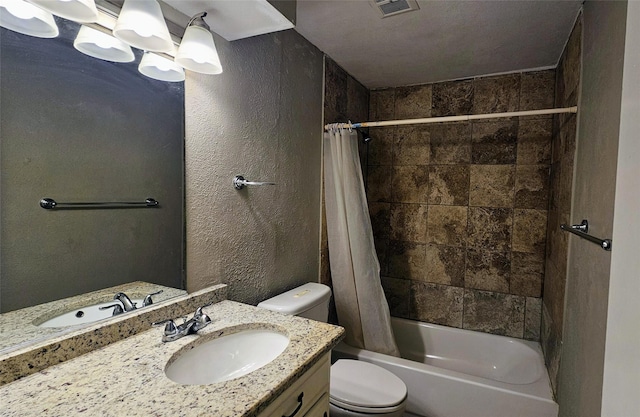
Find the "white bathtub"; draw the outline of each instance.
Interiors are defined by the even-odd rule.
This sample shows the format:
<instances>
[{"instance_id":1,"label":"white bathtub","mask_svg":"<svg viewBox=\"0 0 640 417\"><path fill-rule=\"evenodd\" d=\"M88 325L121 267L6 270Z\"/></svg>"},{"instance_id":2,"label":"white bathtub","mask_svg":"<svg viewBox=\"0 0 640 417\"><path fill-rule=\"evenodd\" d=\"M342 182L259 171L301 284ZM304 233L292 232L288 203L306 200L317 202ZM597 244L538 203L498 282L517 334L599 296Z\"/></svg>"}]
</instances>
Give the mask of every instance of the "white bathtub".
<instances>
[{"instance_id":1,"label":"white bathtub","mask_svg":"<svg viewBox=\"0 0 640 417\"><path fill-rule=\"evenodd\" d=\"M392 318L393 330L403 358L397 358L351 347L343 343L334 348L333 359L352 358L374 363L392 372L404 381L408 389L407 413L419 416L432 417L557 417L559 407L553 400L548 376L539 343L408 320Z\"/></svg>"}]
</instances>

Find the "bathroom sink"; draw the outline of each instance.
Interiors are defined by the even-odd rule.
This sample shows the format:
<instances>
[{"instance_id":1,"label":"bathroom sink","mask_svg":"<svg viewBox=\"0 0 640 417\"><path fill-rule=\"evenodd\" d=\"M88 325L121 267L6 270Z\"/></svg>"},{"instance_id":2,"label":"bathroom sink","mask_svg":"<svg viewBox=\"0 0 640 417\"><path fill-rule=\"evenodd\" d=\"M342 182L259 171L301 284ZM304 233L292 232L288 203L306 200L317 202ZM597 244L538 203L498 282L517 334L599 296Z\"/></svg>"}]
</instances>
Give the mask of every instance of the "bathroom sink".
<instances>
[{"instance_id":1,"label":"bathroom sink","mask_svg":"<svg viewBox=\"0 0 640 417\"><path fill-rule=\"evenodd\" d=\"M82 324L87 324L107 318L112 317L113 309L100 310L100 307L104 307L116 304L122 305L119 301L115 300L111 301L82 307L60 314L37 325L43 327L67 327ZM143 299L133 299L132 301L140 308L143 304Z\"/></svg>"},{"instance_id":2,"label":"bathroom sink","mask_svg":"<svg viewBox=\"0 0 640 417\"><path fill-rule=\"evenodd\" d=\"M288 337L275 331L263 329L259 330L246 330L213 339L189 349L178 352L165 368L165 373L169 379L177 383L185 385L195 385L208 384L230 380L243 376L266 365L275 359L285 350L289 343Z\"/></svg>"}]
</instances>

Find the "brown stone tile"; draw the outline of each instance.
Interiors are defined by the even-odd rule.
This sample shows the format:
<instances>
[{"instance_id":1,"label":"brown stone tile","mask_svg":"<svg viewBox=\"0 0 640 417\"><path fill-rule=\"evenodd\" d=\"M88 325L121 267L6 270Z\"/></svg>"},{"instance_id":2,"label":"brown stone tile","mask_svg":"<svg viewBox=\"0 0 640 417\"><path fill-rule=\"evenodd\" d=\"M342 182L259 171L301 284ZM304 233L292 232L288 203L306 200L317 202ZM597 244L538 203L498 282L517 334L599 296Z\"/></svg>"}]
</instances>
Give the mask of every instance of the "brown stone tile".
<instances>
[{"instance_id":1,"label":"brown stone tile","mask_svg":"<svg viewBox=\"0 0 640 417\"><path fill-rule=\"evenodd\" d=\"M469 206L498 207L512 207L514 199L514 188L515 166L511 165L470 165L470 179L469 202Z\"/></svg>"},{"instance_id":2,"label":"brown stone tile","mask_svg":"<svg viewBox=\"0 0 640 417\"><path fill-rule=\"evenodd\" d=\"M511 246L513 215L513 210L505 208L470 207L469 210L468 233L467 243L469 247L496 252L506 252L511 250Z\"/></svg>"},{"instance_id":3,"label":"brown stone tile","mask_svg":"<svg viewBox=\"0 0 640 417\"><path fill-rule=\"evenodd\" d=\"M549 210L547 216L547 232L545 254L545 271L546 269L546 265L550 262L556 263L554 257L557 251L556 247L558 243L560 237L559 233L565 233L561 230L559 230L559 213L554 210Z\"/></svg>"},{"instance_id":4,"label":"brown stone tile","mask_svg":"<svg viewBox=\"0 0 640 417\"><path fill-rule=\"evenodd\" d=\"M567 266L569 233L560 229L560 224L570 224L569 214L562 214L551 210L548 215L547 247L546 254L547 264L545 264L545 270L548 269L548 263L552 264L560 271L566 271Z\"/></svg>"},{"instance_id":5,"label":"brown stone tile","mask_svg":"<svg viewBox=\"0 0 640 417\"><path fill-rule=\"evenodd\" d=\"M525 339L536 341L540 341L541 314L542 300L541 298L527 297L525 304L525 313L524 336Z\"/></svg>"},{"instance_id":6,"label":"brown stone tile","mask_svg":"<svg viewBox=\"0 0 640 417\"><path fill-rule=\"evenodd\" d=\"M554 134L552 138L552 153L551 157L553 162L559 162L562 158L574 155L575 151L576 135L576 126L577 116L574 114L559 114L554 116L553 121L554 125L553 130Z\"/></svg>"},{"instance_id":7,"label":"brown stone tile","mask_svg":"<svg viewBox=\"0 0 640 417\"><path fill-rule=\"evenodd\" d=\"M551 150L551 163L558 163L563 155L563 149L561 145L560 138L560 122L559 115L554 115L552 121L553 124Z\"/></svg>"},{"instance_id":8,"label":"brown stone tile","mask_svg":"<svg viewBox=\"0 0 640 417\"><path fill-rule=\"evenodd\" d=\"M466 206L442 206L434 205L429 207L427 219L427 234L429 243L453 246L464 246L466 238L467 212L468 210Z\"/></svg>"},{"instance_id":9,"label":"brown stone tile","mask_svg":"<svg viewBox=\"0 0 640 417\"><path fill-rule=\"evenodd\" d=\"M437 245L426 245L426 273L425 280L428 282L455 286L460 287L464 287L465 263L465 249L457 247Z\"/></svg>"},{"instance_id":10,"label":"brown stone tile","mask_svg":"<svg viewBox=\"0 0 640 417\"><path fill-rule=\"evenodd\" d=\"M368 149L368 165L392 165L393 151L395 127L378 127L374 128L370 128L369 132L373 140L369 142Z\"/></svg>"},{"instance_id":11,"label":"brown stone tile","mask_svg":"<svg viewBox=\"0 0 640 417\"><path fill-rule=\"evenodd\" d=\"M368 204L373 234L376 239L389 239L390 217L390 203L370 202Z\"/></svg>"},{"instance_id":12,"label":"brown stone tile","mask_svg":"<svg viewBox=\"0 0 640 417\"><path fill-rule=\"evenodd\" d=\"M545 281L543 291L543 302L548 311L552 325L552 333L555 329L560 336L562 333L563 320L564 310L564 304L566 281L566 270L561 272L551 265L548 265L545 271Z\"/></svg>"},{"instance_id":13,"label":"brown stone tile","mask_svg":"<svg viewBox=\"0 0 640 417\"><path fill-rule=\"evenodd\" d=\"M486 291L471 290L467 289L464 294L464 306L463 329L476 330L506 336L522 338L524 333L525 305L525 298L511 295Z\"/></svg>"},{"instance_id":14,"label":"brown stone tile","mask_svg":"<svg viewBox=\"0 0 640 417\"><path fill-rule=\"evenodd\" d=\"M543 255L545 253L546 239L547 215L547 211L543 210L521 209L515 209L513 216L513 235L512 250L516 252L535 253Z\"/></svg>"},{"instance_id":15,"label":"brown stone tile","mask_svg":"<svg viewBox=\"0 0 640 417\"><path fill-rule=\"evenodd\" d=\"M411 242L397 241L389 241L389 248L387 253L388 259L388 268L387 275L397 278L419 280L424 280L425 272L425 245Z\"/></svg>"},{"instance_id":16,"label":"brown stone tile","mask_svg":"<svg viewBox=\"0 0 640 417\"><path fill-rule=\"evenodd\" d=\"M454 327L462 328L463 303L464 289L455 287L412 281L410 291L410 315L412 319Z\"/></svg>"},{"instance_id":17,"label":"brown stone tile","mask_svg":"<svg viewBox=\"0 0 640 417\"><path fill-rule=\"evenodd\" d=\"M320 253L320 283L332 287L332 283L330 271L329 254L327 246L322 246Z\"/></svg>"},{"instance_id":18,"label":"brown stone tile","mask_svg":"<svg viewBox=\"0 0 640 417\"><path fill-rule=\"evenodd\" d=\"M472 158L471 163L476 164L515 164L517 153L517 143L518 121L509 119L490 122L474 122L472 125Z\"/></svg>"},{"instance_id":19,"label":"brown stone tile","mask_svg":"<svg viewBox=\"0 0 640 417\"><path fill-rule=\"evenodd\" d=\"M429 168L429 179L428 204L449 205L467 205L469 201L469 165L431 165Z\"/></svg>"},{"instance_id":20,"label":"brown stone tile","mask_svg":"<svg viewBox=\"0 0 640 417\"><path fill-rule=\"evenodd\" d=\"M426 125L416 126L401 126L396 129L393 152L393 164L397 166L400 165L428 165L430 161L430 127Z\"/></svg>"},{"instance_id":21,"label":"brown stone tile","mask_svg":"<svg viewBox=\"0 0 640 417\"><path fill-rule=\"evenodd\" d=\"M390 236L392 240L422 243L426 243L427 206L420 204L407 204L395 203L391 205L391 231Z\"/></svg>"},{"instance_id":22,"label":"brown stone tile","mask_svg":"<svg viewBox=\"0 0 640 417\"><path fill-rule=\"evenodd\" d=\"M357 122L369 120L369 90L359 82L349 75L347 77L347 116L353 122Z\"/></svg>"},{"instance_id":23,"label":"brown stone tile","mask_svg":"<svg viewBox=\"0 0 640 417\"><path fill-rule=\"evenodd\" d=\"M374 243L378 260L380 266L381 274L387 275L388 269L387 252L388 254L389 240L387 239L378 239L374 237Z\"/></svg>"},{"instance_id":24,"label":"brown stone tile","mask_svg":"<svg viewBox=\"0 0 640 417\"><path fill-rule=\"evenodd\" d=\"M325 124L329 123L344 122L348 121L347 108L348 97L347 84L347 73L341 68L331 59L325 60L325 91L324 110Z\"/></svg>"},{"instance_id":25,"label":"brown stone tile","mask_svg":"<svg viewBox=\"0 0 640 417\"><path fill-rule=\"evenodd\" d=\"M550 189L548 205L549 209L556 211L560 208L558 206L560 197L559 193L560 187L561 170L561 166L560 162L556 162L550 165L549 180L549 185Z\"/></svg>"},{"instance_id":26,"label":"brown stone tile","mask_svg":"<svg viewBox=\"0 0 640 417\"><path fill-rule=\"evenodd\" d=\"M426 118L431 116L432 98L432 84L424 84L426 85L421 85L402 87L396 88L395 95L395 119L420 118Z\"/></svg>"},{"instance_id":27,"label":"brown stone tile","mask_svg":"<svg viewBox=\"0 0 640 417\"><path fill-rule=\"evenodd\" d=\"M564 106L573 106L577 104L577 95L575 93L578 88L580 79L581 61L581 42L582 20L578 19L568 41L558 66L558 80L562 83L561 94L559 95L560 103ZM574 100L569 100L571 96Z\"/></svg>"},{"instance_id":28,"label":"brown stone tile","mask_svg":"<svg viewBox=\"0 0 640 417\"><path fill-rule=\"evenodd\" d=\"M430 164L468 164L471 160L471 124L468 122L455 122L457 123L436 124L431 126L430 147Z\"/></svg>"},{"instance_id":29,"label":"brown stone tile","mask_svg":"<svg viewBox=\"0 0 640 417\"><path fill-rule=\"evenodd\" d=\"M550 109L554 107L554 96L555 74L555 70L543 70L545 71L526 72L521 74L520 102L519 107L519 111L530 110ZM548 114L541 116L537 116L537 118L549 118Z\"/></svg>"},{"instance_id":30,"label":"brown stone tile","mask_svg":"<svg viewBox=\"0 0 640 417\"><path fill-rule=\"evenodd\" d=\"M563 156L575 155L576 139L576 130L577 116L574 114L558 114L559 129L558 127L559 133L558 135L560 143L559 150Z\"/></svg>"},{"instance_id":31,"label":"brown stone tile","mask_svg":"<svg viewBox=\"0 0 640 417\"><path fill-rule=\"evenodd\" d=\"M528 340L532 340L537 342L540 341L540 326L542 319L542 298L527 297L525 302L524 325L524 338Z\"/></svg>"},{"instance_id":32,"label":"brown stone tile","mask_svg":"<svg viewBox=\"0 0 640 417\"><path fill-rule=\"evenodd\" d=\"M367 199L369 203L376 202L390 202L392 198L391 192L392 178L392 166L369 166L367 169L367 178L368 176L366 193L367 195Z\"/></svg>"},{"instance_id":33,"label":"brown stone tile","mask_svg":"<svg viewBox=\"0 0 640 417\"><path fill-rule=\"evenodd\" d=\"M435 117L440 116L463 115L472 114L474 98L473 82L470 80L445 82L434 84L432 92L433 96L432 101L433 106L431 115Z\"/></svg>"},{"instance_id":34,"label":"brown stone tile","mask_svg":"<svg viewBox=\"0 0 640 417\"><path fill-rule=\"evenodd\" d=\"M511 294L532 297L542 297L542 286L544 275L544 257L539 254L531 253L511 252L511 270L510 287L509 291Z\"/></svg>"},{"instance_id":35,"label":"brown stone tile","mask_svg":"<svg viewBox=\"0 0 640 417\"><path fill-rule=\"evenodd\" d=\"M573 179L574 161L573 155L565 155L560 162L560 175L558 179L557 191L558 195L558 210L560 213L567 214L571 213L572 183Z\"/></svg>"},{"instance_id":36,"label":"brown stone tile","mask_svg":"<svg viewBox=\"0 0 640 417\"><path fill-rule=\"evenodd\" d=\"M549 164L551 160L552 121L552 119L540 119L526 120L520 120L518 127L517 150L517 164L528 165L545 164Z\"/></svg>"},{"instance_id":37,"label":"brown stone tile","mask_svg":"<svg viewBox=\"0 0 640 417\"><path fill-rule=\"evenodd\" d=\"M408 280L385 277L381 277L381 284L388 303L391 315L395 317L407 318L409 317L410 295L410 281Z\"/></svg>"},{"instance_id":38,"label":"brown stone tile","mask_svg":"<svg viewBox=\"0 0 640 417\"><path fill-rule=\"evenodd\" d=\"M498 76L478 78L473 81L474 93L474 99L473 114L509 112L518 111L520 88L520 74L511 74Z\"/></svg>"},{"instance_id":39,"label":"brown stone tile","mask_svg":"<svg viewBox=\"0 0 640 417\"><path fill-rule=\"evenodd\" d=\"M544 353L545 360L545 364L548 370L551 386L555 396L557 393L557 381L560 357L562 349L562 323L558 324L552 321L544 301L543 300L542 311L541 336L541 346Z\"/></svg>"},{"instance_id":40,"label":"brown stone tile","mask_svg":"<svg viewBox=\"0 0 640 417\"><path fill-rule=\"evenodd\" d=\"M517 165L516 168L515 194L514 207L519 208L538 209L547 210L549 205L548 201L549 191L549 165Z\"/></svg>"},{"instance_id":41,"label":"brown stone tile","mask_svg":"<svg viewBox=\"0 0 640 417\"><path fill-rule=\"evenodd\" d=\"M465 277L465 287L475 289L508 293L509 291L509 281L511 265L509 254L500 252L492 252L483 250L467 249L467 257Z\"/></svg>"},{"instance_id":42,"label":"brown stone tile","mask_svg":"<svg viewBox=\"0 0 640 417\"><path fill-rule=\"evenodd\" d=\"M427 198L429 178L429 167L421 165L413 166L394 166L392 169L392 202L417 203L427 202Z\"/></svg>"},{"instance_id":43,"label":"brown stone tile","mask_svg":"<svg viewBox=\"0 0 640 417\"><path fill-rule=\"evenodd\" d=\"M393 120L395 117L394 113L395 105L395 88L391 88L387 89L370 91L370 100L369 115L370 119L375 121L382 120Z\"/></svg>"}]
</instances>

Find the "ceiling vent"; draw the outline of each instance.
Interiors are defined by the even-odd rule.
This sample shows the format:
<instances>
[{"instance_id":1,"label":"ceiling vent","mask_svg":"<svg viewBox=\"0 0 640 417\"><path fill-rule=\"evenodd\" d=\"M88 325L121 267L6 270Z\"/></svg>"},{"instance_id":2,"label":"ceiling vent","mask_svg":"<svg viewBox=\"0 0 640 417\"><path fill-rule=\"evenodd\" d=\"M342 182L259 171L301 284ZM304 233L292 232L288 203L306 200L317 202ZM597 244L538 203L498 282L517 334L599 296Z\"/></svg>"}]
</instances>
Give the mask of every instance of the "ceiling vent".
<instances>
[{"instance_id":1,"label":"ceiling vent","mask_svg":"<svg viewBox=\"0 0 640 417\"><path fill-rule=\"evenodd\" d=\"M418 5L416 0L371 0L371 3L377 7L375 8L379 11L382 18L391 16L419 9Z\"/></svg>"}]
</instances>

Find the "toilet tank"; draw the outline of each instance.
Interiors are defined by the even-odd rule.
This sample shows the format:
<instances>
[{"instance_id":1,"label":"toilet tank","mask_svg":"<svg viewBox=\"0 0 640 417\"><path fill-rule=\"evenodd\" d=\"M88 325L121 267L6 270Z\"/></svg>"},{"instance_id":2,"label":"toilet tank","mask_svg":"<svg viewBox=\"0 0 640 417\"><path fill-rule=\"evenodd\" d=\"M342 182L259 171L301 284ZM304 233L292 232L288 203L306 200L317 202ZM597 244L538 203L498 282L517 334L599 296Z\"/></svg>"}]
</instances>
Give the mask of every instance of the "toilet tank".
<instances>
[{"instance_id":1,"label":"toilet tank","mask_svg":"<svg viewBox=\"0 0 640 417\"><path fill-rule=\"evenodd\" d=\"M331 292L330 288L325 285L317 283L308 283L261 302L258 307L287 314L299 316L322 322L327 322L328 318L328 309Z\"/></svg>"}]
</instances>

